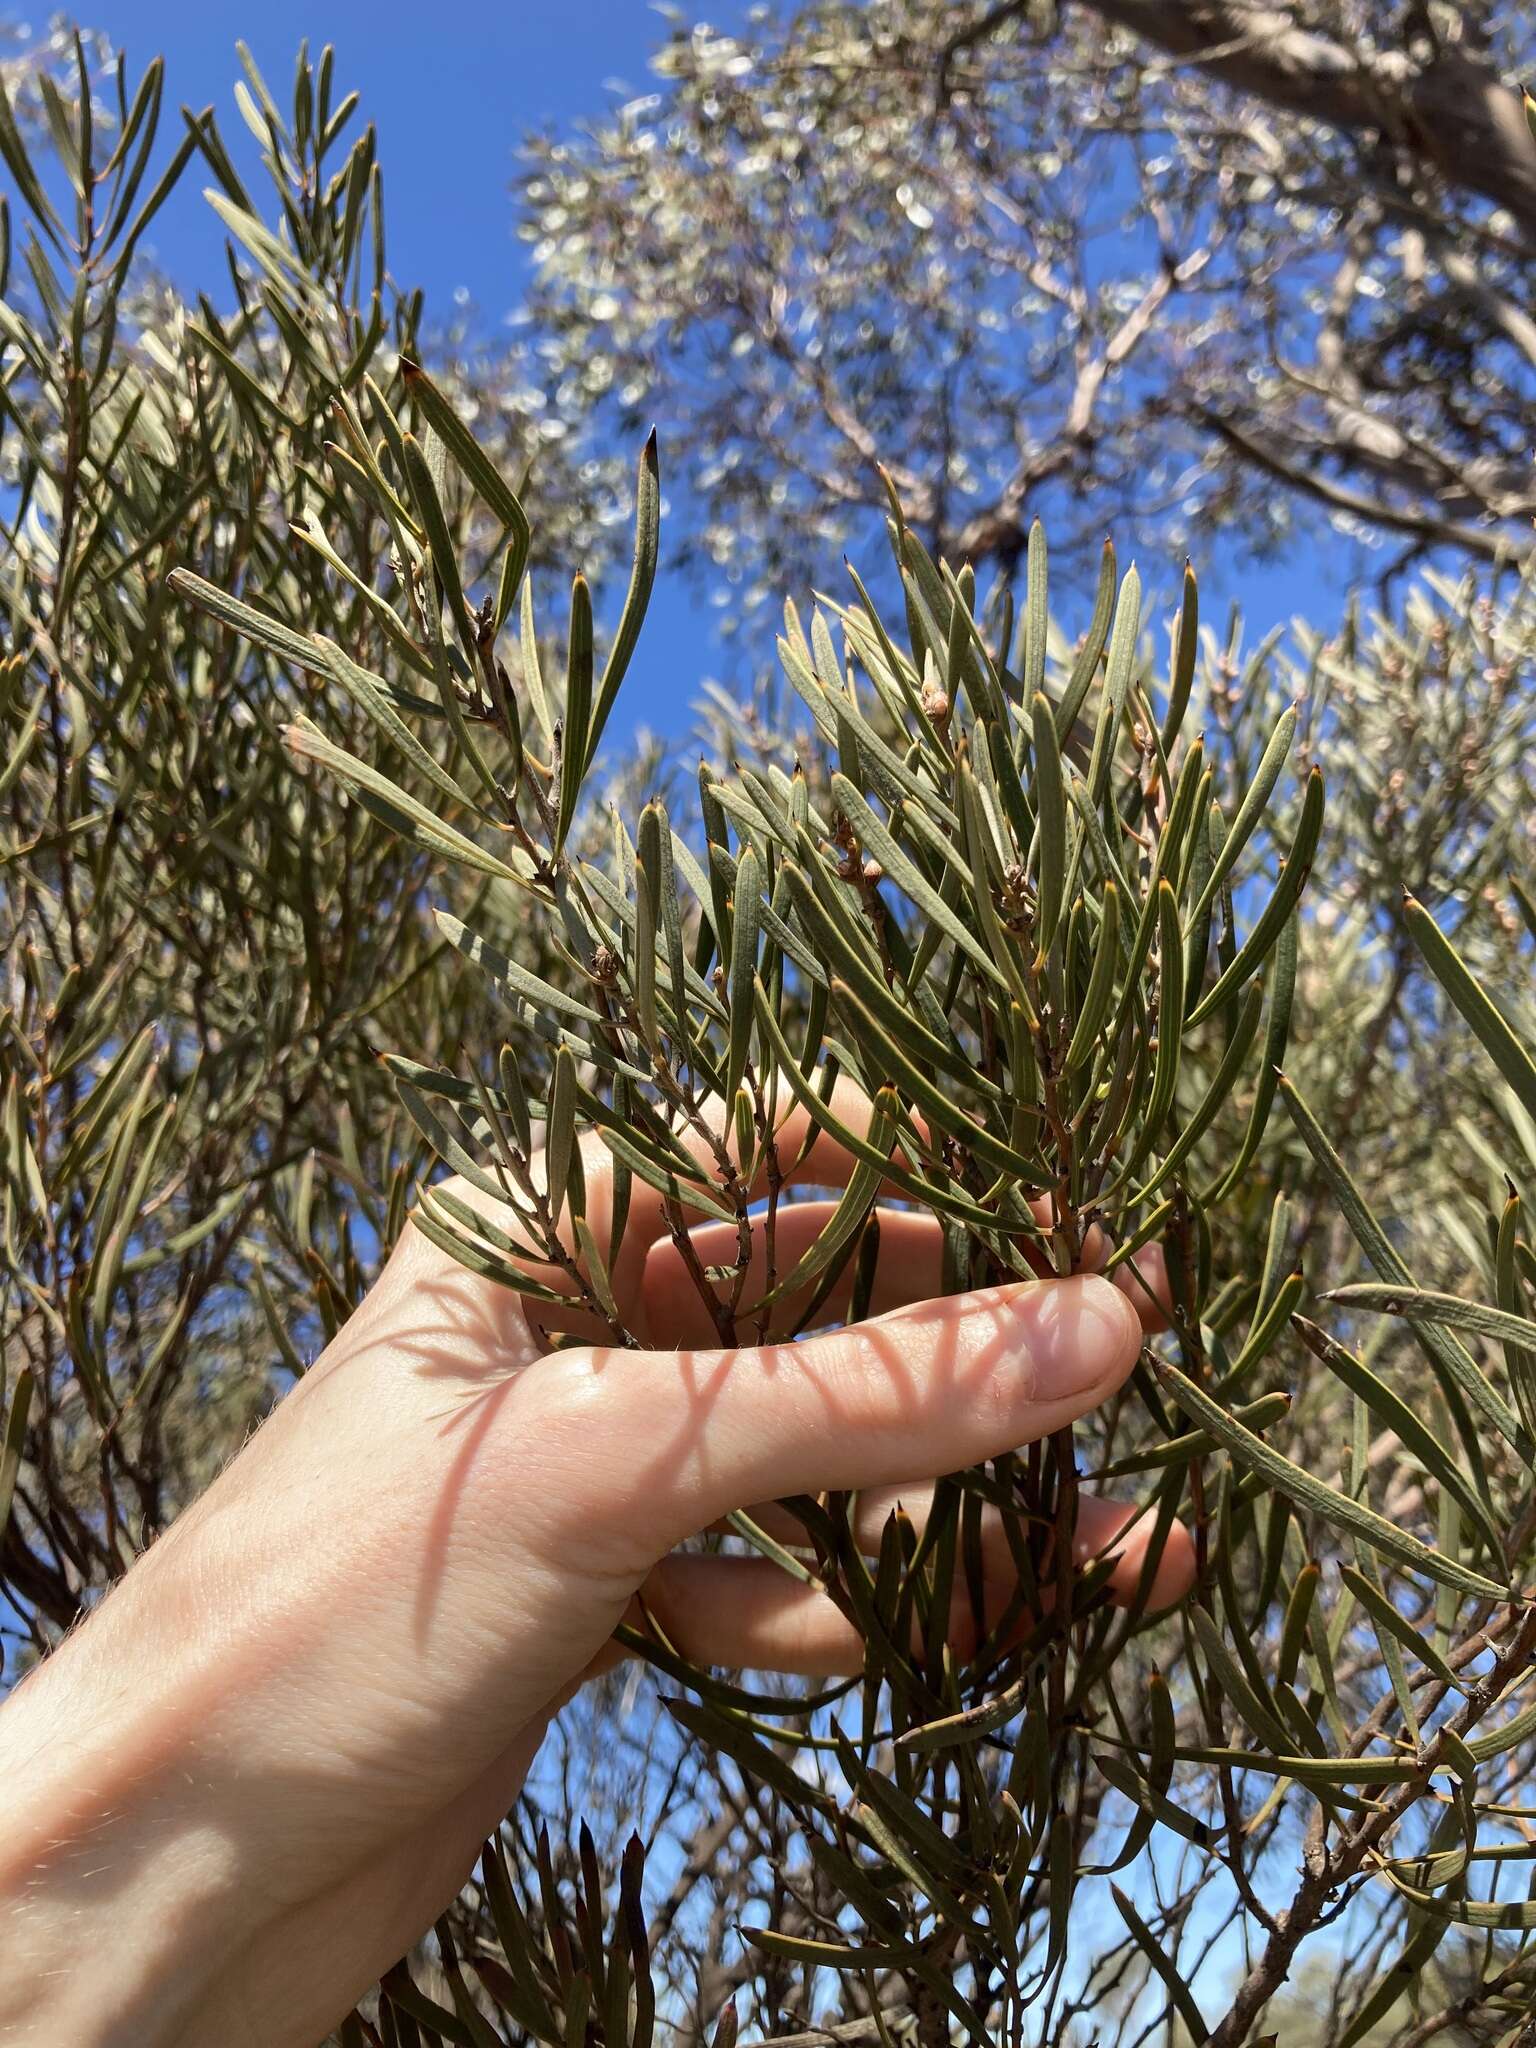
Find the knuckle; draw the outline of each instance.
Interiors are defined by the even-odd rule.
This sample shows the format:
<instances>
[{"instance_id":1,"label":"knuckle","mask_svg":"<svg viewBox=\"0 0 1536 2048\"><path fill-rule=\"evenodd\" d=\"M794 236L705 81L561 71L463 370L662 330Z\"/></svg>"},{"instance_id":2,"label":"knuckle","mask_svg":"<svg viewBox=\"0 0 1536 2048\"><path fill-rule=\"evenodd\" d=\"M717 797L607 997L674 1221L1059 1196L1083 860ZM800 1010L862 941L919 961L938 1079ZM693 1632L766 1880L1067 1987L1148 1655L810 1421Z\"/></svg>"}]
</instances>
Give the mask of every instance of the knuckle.
<instances>
[{"instance_id":1,"label":"knuckle","mask_svg":"<svg viewBox=\"0 0 1536 2048\"><path fill-rule=\"evenodd\" d=\"M628 1355L582 1344L549 1354L526 1372L522 1424L529 1468L539 1474L544 1499L538 1504L546 1538L562 1567L606 1580L637 1581L656 1559L647 1500L636 1487L637 1422L626 1394Z\"/></svg>"},{"instance_id":2,"label":"knuckle","mask_svg":"<svg viewBox=\"0 0 1536 2048\"><path fill-rule=\"evenodd\" d=\"M613 1426L613 1403L609 1378L599 1363L604 1355L589 1345L566 1346L541 1358L525 1375L528 1425L536 1432L542 1451L564 1464L569 1460L581 1465L584 1454L600 1446Z\"/></svg>"}]
</instances>

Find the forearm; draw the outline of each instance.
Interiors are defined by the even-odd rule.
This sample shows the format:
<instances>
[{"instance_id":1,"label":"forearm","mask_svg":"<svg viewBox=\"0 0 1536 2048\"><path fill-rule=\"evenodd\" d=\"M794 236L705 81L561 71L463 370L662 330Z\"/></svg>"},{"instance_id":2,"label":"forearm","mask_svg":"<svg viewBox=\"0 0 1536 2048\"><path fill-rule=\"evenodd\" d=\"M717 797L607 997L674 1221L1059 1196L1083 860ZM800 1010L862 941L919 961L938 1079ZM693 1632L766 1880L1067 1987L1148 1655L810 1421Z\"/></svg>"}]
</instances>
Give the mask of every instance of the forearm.
<instances>
[{"instance_id":1,"label":"forearm","mask_svg":"<svg viewBox=\"0 0 1536 2048\"><path fill-rule=\"evenodd\" d=\"M0 1920L7 1963L0 1977L0 2041L158 2046L171 2041L208 1991L213 1973L239 1933L242 1870L218 1763L193 1732L198 1690L185 1648L179 1655L136 1586L124 1586L86 1626L19 1687L0 1715L0 1777L7 1786L7 1824L0 1842Z\"/></svg>"},{"instance_id":2,"label":"forearm","mask_svg":"<svg viewBox=\"0 0 1536 2048\"><path fill-rule=\"evenodd\" d=\"M217 1483L135 1565L99 1609L0 1707L0 1772L9 1807L0 1847L0 2041L171 2048L211 2039L308 2048L428 1924L468 1874L479 1845L515 1796L538 1711L608 1632L601 1619L573 1623L570 1601L545 1614L549 1575L525 1568L522 1601L507 1594L507 1561L522 1551L516 1511L531 1496L514 1475L530 1427L502 1378L486 1393L477 1366L509 1349L480 1330L456 1269L435 1286L404 1286L365 1307Z\"/></svg>"}]
</instances>

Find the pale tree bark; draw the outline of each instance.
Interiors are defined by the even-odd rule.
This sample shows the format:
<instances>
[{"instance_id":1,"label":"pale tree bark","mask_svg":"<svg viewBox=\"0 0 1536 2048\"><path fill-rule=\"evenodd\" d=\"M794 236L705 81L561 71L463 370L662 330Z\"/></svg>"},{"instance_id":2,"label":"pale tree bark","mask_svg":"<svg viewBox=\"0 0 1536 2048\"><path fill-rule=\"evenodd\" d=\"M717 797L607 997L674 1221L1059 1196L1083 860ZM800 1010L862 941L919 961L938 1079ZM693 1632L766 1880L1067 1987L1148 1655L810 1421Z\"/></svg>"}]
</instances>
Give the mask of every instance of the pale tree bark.
<instances>
[{"instance_id":1,"label":"pale tree bark","mask_svg":"<svg viewBox=\"0 0 1536 2048\"><path fill-rule=\"evenodd\" d=\"M1197 65L1211 78L1294 115L1353 131L1375 130L1422 153L1451 184L1508 211L1526 236L1536 236L1536 156L1518 95L1472 40L1444 44L1434 34L1427 12L1408 46L1373 52L1306 23L1326 7L1275 7L1234 0L1085 0L1092 11L1185 63Z\"/></svg>"}]
</instances>

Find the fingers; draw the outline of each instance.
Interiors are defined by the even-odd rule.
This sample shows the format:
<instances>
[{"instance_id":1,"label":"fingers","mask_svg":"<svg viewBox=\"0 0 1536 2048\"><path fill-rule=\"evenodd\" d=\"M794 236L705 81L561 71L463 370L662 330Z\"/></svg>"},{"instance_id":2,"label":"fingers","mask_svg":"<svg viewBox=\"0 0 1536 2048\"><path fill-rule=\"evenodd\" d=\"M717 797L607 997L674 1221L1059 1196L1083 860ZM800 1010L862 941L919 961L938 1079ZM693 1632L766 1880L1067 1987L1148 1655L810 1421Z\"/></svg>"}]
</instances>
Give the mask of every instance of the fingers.
<instances>
[{"instance_id":1,"label":"fingers","mask_svg":"<svg viewBox=\"0 0 1536 2048\"><path fill-rule=\"evenodd\" d=\"M1141 1510L1090 1494L1079 1498L1075 1548L1080 1568L1101 1556L1113 1555L1115 1561L1110 1586L1116 1605L1128 1606L1136 1597L1150 1548L1156 1539L1158 1517L1155 1509ZM1147 1611L1156 1612L1182 1601L1193 1587L1197 1564L1190 1531L1177 1521L1167 1530L1146 1597Z\"/></svg>"},{"instance_id":2,"label":"fingers","mask_svg":"<svg viewBox=\"0 0 1536 2048\"><path fill-rule=\"evenodd\" d=\"M657 1344L681 1343L689 1340L671 1333L665 1306L690 1302L704 1342L713 1341L717 1332L672 1240L672 1227L666 1197L636 1176L631 1185L628 1216L620 1256L612 1264L612 1283L621 1314L643 1313L648 1261L653 1246L665 1245L674 1262L675 1291L670 1277L659 1280L650 1296L663 1311L657 1325L645 1324ZM844 1186L856 1162L843 1147L796 1103L775 1131L775 1146L784 1185ZM588 1180L588 1216L596 1239L607 1255L612 1211L612 1157L598 1140L583 1148L583 1164ZM835 1088L829 1107L852 1129L862 1134L870 1124L871 1106L862 1091L845 1082ZM687 1127L676 1134L683 1152L707 1171L711 1193L719 1200L721 1189L719 1163L709 1137ZM712 1230L723 1233L701 1265L735 1255L735 1226L703 1226L690 1237ZM748 1199L756 1203L768 1192L765 1168L748 1183ZM761 1232L760 1223L753 1229L754 1257Z\"/></svg>"},{"instance_id":3,"label":"fingers","mask_svg":"<svg viewBox=\"0 0 1536 2048\"><path fill-rule=\"evenodd\" d=\"M957 1470L1064 1427L1105 1397L1128 1375L1140 1345L1141 1328L1123 1293L1095 1275L1057 1281L1020 1283L919 1304L797 1344L678 1354L562 1351L536 1363L525 1378L524 1398L571 1541L590 1544L609 1534L650 1548L652 1562L687 1536L747 1501L895 1483L913 1470Z\"/></svg>"},{"instance_id":4,"label":"fingers","mask_svg":"<svg viewBox=\"0 0 1536 2048\"><path fill-rule=\"evenodd\" d=\"M768 1559L689 1554L668 1556L650 1573L631 1618L638 1627L653 1620L667 1640L693 1664L824 1677L858 1674L864 1666L864 1638L826 1594L804 1585ZM1156 1518L1095 1496L1080 1499L1073 1553L1080 1570L1105 1554L1116 1558L1109 1588L1117 1605L1128 1605L1136 1596ZM964 1592L957 1589L952 1606L949 1640L959 1654L971 1654L983 1630L1006 1612L1018 1581L998 1517L983 1532L983 1616L972 1615ZM1170 1532L1153 1580L1148 1605L1153 1612L1185 1596L1193 1577L1193 1551L1187 1532L1177 1524Z\"/></svg>"},{"instance_id":5,"label":"fingers","mask_svg":"<svg viewBox=\"0 0 1536 2048\"><path fill-rule=\"evenodd\" d=\"M1153 1243L1142 1247L1129 1259L1117 1266L1112 1277L1133 1305L1145 1331L1150 1335L1168 1329L1171 1318L1172 1300L1170 1283L1164 1251L1160 1244Z\"/></svg>"},{"instance_id":6,"label":"fingers","mask_svg":"<svg viewBox=\"0 0 1536 2048\"><path fill-rule=\"evenodd\" d=\"M929 1215L881 1207L877 1212L881 1235L869 1312L876 1315L934 1296L942 1290L943 1237L939 1224ZM709 1313L690 1280L678 1247L666 1240L653 1246L646 1261L643 1285L644 1326L654 1341L686 1348L712 1344L717 1336ZM778 1209L774 1222L774 1277L781 1282L819 1238L837 1206L829 1200L794 1202ZM696 1257L705 1266L731 1263L737 1250L734 1226L712 1223L690 1233ZM754 1219L752 1254L741 1296L742 1308L748 1311L769 1287L768 1244L763 1217ZM819 1274L771 1307L774 1331L796 1330L820 1283ZM848 1308L856 1263L850 1258L816 1315L818 1326L841 1321Z\"/></svg>"},{"instance_id":7,"label":"fingers","mask_svg":"<svg viewBox=\"0 0 1536 2048\"><path fill-rule=\"evenodd\" d=\"M869 1312L877 1315L939 1294L943 1286L943 1235L937 1220L926 1214L882 1205L876 1210L881 1234ZM652 1342L686 1348L710 1344L717 1338L714 1323L689 1274L681 1251L669 1238L651 1244L645 1263L641 1294L642 1326ZM1136 1310L1146 1333L1155 1334L1167 1327L1168 1281L1161 1247L1152 1244L1116 1268L1112 1278ZM833 1201L815 1200L783 1204L775 1215L773 1276L781 1282L821 1235L835 1208ZM695 1259L706 1268L733 1263L737 1247L734 1225L705 1224L689 1233ZM754 1219L751 1258L739 1300L747 1311L770 1285L766 1228L762 1216ZM819 1275L771 1307L775 1331L796 1330L819 1285ZM816 1313L817 1327L839 1322L847 1310L853 1284L854 1261L851 1257ZM1112 1249L1102 1230L1092 1229L1084 1247L1086 1270L1098 1271Z\"/></svg>"},{"instance_id":8,"label":"fingers","mask_svg":"<svg viewBox=\"0 0 1536 2048\"><path fill-rule=\"evenodd\" d=\"M1114 1268L1113 1281L1127 1295L1148 1335L1156 1334L1169 1326L1171 1307L1170 1283L1163 1248L1156 1243L1147 1245ZM1103 1228L1096 1223L1090 1227L1083 1242L1081 1263L1086 1271L1101 1272L1114 1248ZM1053 1205L1047 1196L1030 1204L1039 1221L1048 1225Z\"/></svg>"},{"instance_id":9,"label":"fingers","mask_svg":"<svg viewBox=\"0 0 1536 2048\"><path fill-rule=\"evenodd\" d=\"M1117 1559L1111 1585L1116 1601L1124 1604L1134 1598L1156 1526L1155 1510L1139 1511L1131 1505L1086 1492L1079 1495L1075 1536L1076 1561L1082 1567L1103 1554ZM925 1529L933 1499L933 1483L928 1481L864 1491L857 1497L853 1518L854 1537L866 1557L877 1557L888 1516L898 1508L910 1519L919 1536ZM1194 1578L1194 1552L1189 1534L1182 1524L1173 1524L1165 1541L1147 1603L1155 1611L1183 1599ZM1005 1580L1013 1577L1012 1552L1000 1514L988 1506L980 1517L980 1540L987 1574ZM792 1549L808 1550L805 1529L792 1512L776 1503L765 1503L747 1511L764 1532Z\"/></svg>"},{"instance_id":10,"label":"fingers","mask_svg":"<svg viewBox=\"0 0 1536 2048\"><path fill-rule=\"evenodd\" d=\"M862 1637L824 1593L804 1585L767 1559L678 1554L668 1557L651 1573L629 1619L643 1631L652 1620L666 1640L693 1664L723 1669L769 1671L815 1677L854 1674L864 1668Z\"/></svg>"},{"instance_id":11,"label":"fingers","mask_svg":"<svg viewBox=\"0 0 1536 2048\"><path fill-rule=\"evenodd\" d=\"M595 1130L580 1140L588 1226L606 1263L619 1315L629 1324L638 1321L648 1256L653 1246L671 1241L672 1223L666 1197L636 1175L631 1182L623 1241L617 1257L612 1256L613 1157ZM511 1209L454 1178L447 1189L528 1250L527 1268L544 1286L572 1300L529 1307L528 1319L544 1330L602 1341L611 1334L604 1322L579 1306L579 1282L568 1272L545 1260ZM796 1103L774 1134L783 1184L845 1185L855 1161L843 1147ZM674 1134L681 1151L704 1169L709 1190L718 1201L723 1183L708 1133L685 1127ZM844 1081L834 1089L829 1107L849 1127L862 1133L869 1125L871 1106L861 1090ZM654 1293L658 1302L691 1294L710 1339L717 1333L674 1246L676 1297L670 1278L657 1282ZM755 1203L768 1191L765 1170L748 1184L748 1198ZM575 1256L575 1238L568 1213L561 1222L560 1236L567 1252ZM536 1186L543 1183L543 1160L539 1154L531 1167ZM668 1333L664 1322L655 1339L663 1344L681 1341ZM415 1233L407 1233L401 1244L421 1243ZM731 1255L735 1250L734 1227L728 1227Z\"/></svg>"},{"instance_id":12,"label":"fingers","mask_svg":"<svg viewBox=\"0 0 1536 2048\"><path fill-rule=\"evenodd\" d=\"M587 1223L606 1262L620 1317L655 1344L685 1346L715 1341L717 1328L673 1233L667 1199L638 1176L631 1183L624 1240L616 1258L611 1253L614 1160L596 1131L585 1133L581 1144ZM882 1249L874 1305L878 1312L933 1292L940 1283L941 1239L937 1224L910 1211L881 1210L882 1236L888 1225L896 1243ZM845 1148L797 1103L789 1109L774 1132L781 1185L844 1186L856 1162ZM1128 1261L1116 1270L1115 1283L1132 1299L1149 1333L1166 1327L1167 1281L1160 1251L1152 1246L1135 1255L1141 1281ZM576 1297L580 1286L572 1274L540 1258L510 1209L455 1181L451 1190L530 1250L529 1269L542 1284L563 1296ZM573 1300L529 1307L528 1318L544 1330L603 1342L611 1333L605 1323ZM780 1210L776 1229L787 1233L775 1250L775 1274L782 1279L814 1239L806 1214L792 1219L793 1210L812 1206L790 1203ZM735 1226L704 1223L687 1231L699 1266L732 1264L736 1255ZM684 1127L675 1134L680 1151L704 1169L711 1192L718 1200L723 1184L720 1166L707 1119L703 1130ZM869 1126L872 1105L861 1089L844 1079L834 1088L828 1108L853 1132ZM746 1307L764 1290L768 1280L764 1223L759 1215L752 1223L752 1263L740 1297ZM1109 1243L1095 1226L1085 1245L1085 1265L1093 1271L1108 1257ZM839 1282L825 1320L847 1305L852 1268ZM765 1169L748 1183L748 1199L757 1203L768 1190ZM793 1328L796 1303L782 1304L774 1321ZM574 1236L568 1214L560 1228L566 1251L574 1253ZM1042 1195L1032 1205L1044 1221L1051 1203ZM542 1159L534 1160L534 1181L542 1178ZM814 1282L800 1296L800 1305L814 1293Z\"/></svg>"}]
</instances>

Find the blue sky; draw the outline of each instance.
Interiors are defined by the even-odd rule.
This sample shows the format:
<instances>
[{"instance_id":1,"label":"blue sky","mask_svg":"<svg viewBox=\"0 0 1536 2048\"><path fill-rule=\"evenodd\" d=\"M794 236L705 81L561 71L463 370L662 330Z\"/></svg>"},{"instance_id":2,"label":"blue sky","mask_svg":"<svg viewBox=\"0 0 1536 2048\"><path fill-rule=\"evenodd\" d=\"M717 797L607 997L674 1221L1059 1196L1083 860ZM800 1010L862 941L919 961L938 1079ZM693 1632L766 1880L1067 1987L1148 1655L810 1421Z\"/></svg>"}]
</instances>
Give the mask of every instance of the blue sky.
<instances>
[{"instance_id":1,"label":"blue sky","mask_svg":"<svg viewBox=\"0 0 1536 2048\"><path fill-rule=\"evenodd\" d=\"M237 36L247 43L282 105L300 40L308 37L313 55L328 41L335 44L337 88L361 93L361 117L377 123L384 169L391 266L398 278L424 284L431 304L445 311L455 288L463 285L494 318L515 302L526 267L508 191L517 143L527 130L546 121L573 122L605 108L620 83L634 91L645 82L647 57L666 27L647 0L458 0L451 5L383 6L359 0L253 0L249 5L203 0L83 0L81 17L107 33L137 68L158 52L167 56L167 99L214 106L228 141L243 144L246 135L233 101ZM223 242L217 223L186 204L157 224L157 246L172 268L195 262L208 274ZM723 27L742 20L747 9L736 0L716 0L709 13Z\"/></svg>"},{"instance_id":2,"label":"blue sky","mask_svg":"<svg viewBox=\"0 0 1536 2048\"><path fill-rule=\"evenodd\" d=\"M243 163L251 146L233 99L236 36L243 36L282 104L300 40L337 46L337 90L357 89L362 112L379 130L391 270L397 278L426 288L428 318L450 314L455 292L465 290L487 327L494 328L517 303L528 270L524 245L516 238L510 186L518 141L534 125L574 125L646 84L648 54L665 35L665 23L647 0L456 0L451 9L382 7L359 0L266 0L240 7L195 0L95 0L80 11L125 51L135 72L158 51L168 56L167 102L214 106L227 142ZM713 617L680 574L660 578L648 624L610 732L610 744L642 723L675 740L687 732L697 684L726 663L713 637ZM1299 610L1324 618L1334 612L1347 577L1362 568L1359 551L1338 538L1287 564L1242 567L1220 557L1200 562L1203 617L1221 627L1233 601L1247 614L1248 645ZM198 196L202 180L191 175L156 223L153 254L184 289L215 284L223 274L222 229ZM1155 599L1175 600L1179 563L1141 564ZM727 31L745 21L748 0L710 0L709 20ZM753 658L772 659L768 622ZM837 587L841 565L828 563L823 587ZM665 482L667 421L659 420ZM672 489L673 517L685 511Z\"/></svg>"}]
</instances>

